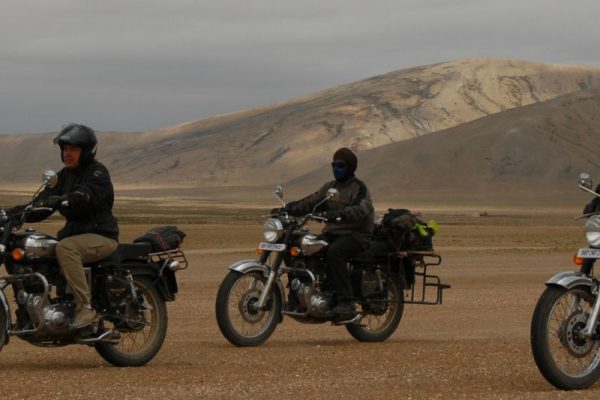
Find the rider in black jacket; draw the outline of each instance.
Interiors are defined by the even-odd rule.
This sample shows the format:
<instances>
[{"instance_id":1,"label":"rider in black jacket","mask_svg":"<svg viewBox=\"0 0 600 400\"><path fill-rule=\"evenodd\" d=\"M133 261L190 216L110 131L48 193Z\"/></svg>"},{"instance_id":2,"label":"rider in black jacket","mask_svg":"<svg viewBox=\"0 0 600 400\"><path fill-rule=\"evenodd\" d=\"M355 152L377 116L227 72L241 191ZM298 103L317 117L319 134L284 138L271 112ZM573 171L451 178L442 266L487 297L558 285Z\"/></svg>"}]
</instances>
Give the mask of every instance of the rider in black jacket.
<instances>
[{"instance_id":1,"label":"rider in black jacket","mask_svg":"<svg viewBox=\"0 0 600 400\"><path fill-rule=\"evenodd\" d=\"M54 141L61 148L61 158L66 167L59 171L57 184L53 188L48 188L34 199L35 203L49 207L52 211L30 213L27 218L27 222L38 222L50 216L53 212L57 211L66 218L66 223L58 233L59 242L56 249L56 255L63 274L73 292L77 306L72 328L77 329L91 324L97 317L90 304L91 294L83 268L83 264L98 261L109 256L116 250L119 231L117 221L112 212L114 197L113 187L107 168L95 159L97 147L97 140L93 129L80 124L68 124L59 132Z\"/></svg>"},{"instance_id":2,"label":"rider in black jacket","mask_svg":"<svg viewBox=\"0 0 600 400\"><path fill-rule=\"evenodd\" d=\"M339 195L336 200L331 200L324 204L323 216L328 220L323 233L329 243L326 254L329 272L335 288L337 304L332 311L341 316L354 315L353 294L350 273L346 264L347 260L367 248L373 231L374 217L374 211L370 194L366 184L354 176L357 166L357 157L349 148L341 148L333 154L332 170L335 180L326 183L316 192L300 200L288 203L284 209L292 215L300 216L308 213L317 204L326 198L328 189L333 188L338 189Z\"/></svg>"}]
</instances>

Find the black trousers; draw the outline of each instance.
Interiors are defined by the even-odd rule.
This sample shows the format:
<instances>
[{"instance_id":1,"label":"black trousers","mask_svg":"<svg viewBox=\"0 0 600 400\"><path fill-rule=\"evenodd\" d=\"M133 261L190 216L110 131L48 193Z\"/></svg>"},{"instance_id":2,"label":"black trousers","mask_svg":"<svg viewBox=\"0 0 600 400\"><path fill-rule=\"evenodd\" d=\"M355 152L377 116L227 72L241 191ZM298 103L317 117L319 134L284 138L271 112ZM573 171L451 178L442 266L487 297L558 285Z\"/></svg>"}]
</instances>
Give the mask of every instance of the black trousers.
<instances>
[{"instance_id":1,"label":"black trousers","mask_svg":"<svg viewBox=\"0 0 600 400\"><path fill-rule=\"evenodd\" d=\"M341 302L350 302L353 298L353 293L350 272L347 267L347 260L362 251L363 247L359 241L348 235L344 236L340 236L326 235L329 245L326 252L326 256L330 280L335 290L338 303Z\"/></svg>"}]
</instances>

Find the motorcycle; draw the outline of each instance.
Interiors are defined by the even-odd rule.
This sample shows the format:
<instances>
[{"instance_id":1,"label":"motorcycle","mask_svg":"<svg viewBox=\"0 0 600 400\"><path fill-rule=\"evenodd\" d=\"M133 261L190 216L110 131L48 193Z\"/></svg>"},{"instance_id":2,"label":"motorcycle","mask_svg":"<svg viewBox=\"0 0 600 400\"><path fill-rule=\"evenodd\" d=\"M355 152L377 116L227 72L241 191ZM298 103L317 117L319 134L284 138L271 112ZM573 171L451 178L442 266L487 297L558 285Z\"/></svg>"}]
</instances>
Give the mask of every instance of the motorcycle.
<instances>
[{"instance_id":1,"label":"motorcycle","mask_svg":"<svg viewBox=\"0 0 600 400\"><path fill-rule=\"evenodd\" d=\"M533 314L530 337L533 356L539 370L546 380L559 389L568 390L587 388L596 382L600 376L600 281L593 276L593 264L600 256L600 211L583 214L575 219L586 218L584 229L589 248L580 248L574 258L574 263L580 267L579 272L562 272L550 278L546 283L546 288L539 299ZM579 188L596 196L600 195L591 190L592 180L589 174L583 172L579 178Z\"/></svg>"},{"instance_id":2,"label":"motorcycle","mask_svg":"<svg viewBox=\"0 0 600 400\"><path fill-rule=\"evenodd\" d=\"M263 227L265 241L258 244L259 260L240 260L229 266L229 271L219 287L216 299L216 318L221 332L228 341L237 346L256 346L265 342L286 315L301 323L330 323L342 326L357 340L363 342L382 342L395 332L402 318L405 304L441 304L443 289L451 287L441 283L439 277L427 273L428 266L441 264L441 257L432 251L397 251L384 241L372 241L369 249L355 256L347 263L351 276L357 312L352 317L342 317L332 313L335 295L328 280L325 250L329 243L305 228L308 221L327 222L315 212L321 204L340 195L336 189L330 189L325 199L314 207L310 213L300 218L291 217L285 211L269 216ZM285 207L282 187L278 186L273 195Z\"/></svg>"},{"instance_id":3,"label":"motorcycle","mask_svg":"<svg viewBox=\"0 0 600 400\"><path fill-rule=\"evenodd\" d=\"M116 366L140 366L150 361L161 349L167 330L167 314L166 301L173 301L178 290L175 272L188 267L185 255L181 249L153 252L150 243L120 244L115 252L108 258L95 263L83 265L92 295L91 305L97 312L99 319L90 326L75 330L70 328L76 308L72 293L60 271L55 252L58 241L53 237L30 228L20 231L28 214L34 212L47 212L53 210L35 203L37 196L44 188L56 186L57 176L53 171L46 171L43 176L43 183L34 196L31 203L16 213L0 209L0 259L9 275L0 277L0 351L13 335L39 347L55 347L76 344L93 346L103 359ZM15 312L14 319L6 291L10 286L14 296ZM63 206L68 206L68 202L63 202Z\"/></svg>"}]
</instances>

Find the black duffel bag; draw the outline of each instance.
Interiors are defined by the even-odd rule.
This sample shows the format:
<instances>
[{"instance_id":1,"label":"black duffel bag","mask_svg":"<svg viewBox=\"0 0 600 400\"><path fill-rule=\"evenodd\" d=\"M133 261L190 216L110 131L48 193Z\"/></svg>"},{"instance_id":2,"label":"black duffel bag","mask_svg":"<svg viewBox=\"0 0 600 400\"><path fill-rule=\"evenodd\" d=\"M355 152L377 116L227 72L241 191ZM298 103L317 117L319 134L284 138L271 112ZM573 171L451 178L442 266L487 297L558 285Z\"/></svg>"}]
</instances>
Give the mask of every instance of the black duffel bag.
<instances>
[{"instance_id":1,"label":"black duffel bag","mask_svg":"<svg viewBox=\"0 0 600 400\"><path fill-rule=\"evenodd\" d=\"M373 241L384 242L388 242L396 251L401 250L407 250L432 251L433 247L432 238L435 234L437 230L437 224L433 221L426 223L416 217L413 213L406 209L389 209L384 215L380 222L374 226Z\"/></svg>"},{"instance_id":2,"label":"black duffel bag","mask_svg":"<svg viewBox=\"0 0 600 400\"><path fill-rule=\"evenodd\" d=\"M175 226L159 226L151 229L143 235L137 238L132 242L137 243L150 243L153 252L161 252L179 249L186 234Z\"/></svg>"}]
</instances>

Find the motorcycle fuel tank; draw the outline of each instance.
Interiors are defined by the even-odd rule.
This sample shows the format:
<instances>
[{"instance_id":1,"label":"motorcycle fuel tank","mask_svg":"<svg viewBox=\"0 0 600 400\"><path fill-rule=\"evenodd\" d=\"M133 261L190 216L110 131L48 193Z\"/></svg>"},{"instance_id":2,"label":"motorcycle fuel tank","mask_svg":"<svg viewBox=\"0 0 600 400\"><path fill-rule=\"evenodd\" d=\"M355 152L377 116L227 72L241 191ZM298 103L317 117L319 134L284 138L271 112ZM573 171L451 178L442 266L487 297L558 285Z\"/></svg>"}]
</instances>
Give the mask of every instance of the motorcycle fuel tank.
<instances>
[{"instance_id":1,"label":"motorcycle fuel tank","mask_svg":"<svg viewBox=\"0 0 600 400\"><path fill-rule=\"evenodd\" d=\"M46 234L34 232L24 234L20 241L20 247L24 250L26 259L37 259L51 257L55 257L56 244L58 244L58 240Z\"/></svg>"}]
</instances>

